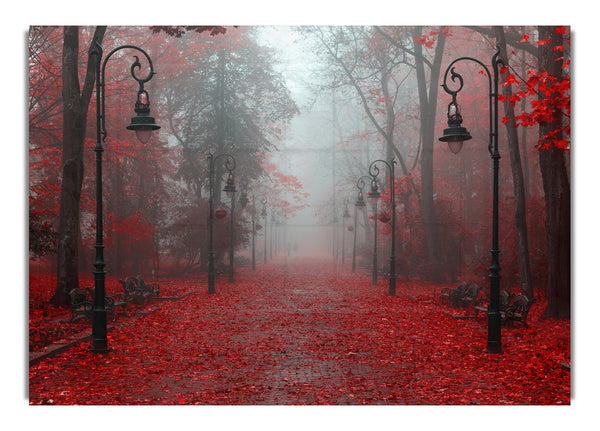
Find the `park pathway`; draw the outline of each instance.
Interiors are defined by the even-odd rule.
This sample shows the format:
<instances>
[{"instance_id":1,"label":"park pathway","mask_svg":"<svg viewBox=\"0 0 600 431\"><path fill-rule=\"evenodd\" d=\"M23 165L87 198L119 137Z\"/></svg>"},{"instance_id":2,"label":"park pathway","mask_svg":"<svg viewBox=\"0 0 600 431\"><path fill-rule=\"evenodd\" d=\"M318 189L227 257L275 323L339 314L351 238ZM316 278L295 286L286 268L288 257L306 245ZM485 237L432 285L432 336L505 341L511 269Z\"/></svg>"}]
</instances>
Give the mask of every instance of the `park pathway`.
<instances>
[{"instance_id":1,"label":"park pathway","mask_svg":"<svg viewBox=\"0 0 600 431\"><path fill-rule=\"evenodd\" d=\"M181 281L191 293L178 301L164 301L151 313L118 318L108 336L110 352L103 354L90 353L89 342L83 342L55 356L45 358L29 367L29 403L36 404L265 405L444 404L521 404L568 403L570 375L556 360L538 353L534 347L560 341L540 340L541 331L515 328L504 332L504 354L492 356L484 351L487 336L485 322L480 319L455 319L437 300L440 287L417 282L398 281L397 296L390 298L386 279L372 287L369 272L350 273L349 265L336 264L329 255L319 259L280 257L255 269L238 268L234 283L228 283L226 274L217 278L215 294L208 294L205 278Z\"/></svg>"},{"instance_id":2,"label":"park pathway","mask_svg":"<svg viewBox=\"0 0 600 431\"><path fill-rule=\"evenodd\" d=\"M164 303L159 309L147 315L118 319L109 335L110 353L100 356L90 353L86 342L56 357L46 359L30 368L29 403L87 404L293 404L419 403L418 399L406 385L411 380L417 367L412 350L423 343L417 333L407 333L402 327L413 318L400 303L416 300L401 296L389 298L385 281L372 287L370 275L364 272L351 273L348 266L337 263L329 256L322 259L278 258L266 265L258 265L255 271L248 268L237 269L235 283L228 283L225 276L217 278L216 293L209 296L201 279L192 293L182 300Z\"/></svg>"},{"instance_id":3,"label":"park pathway","mask_svg":"<svg viewBox=\"0 0 600 431\"><path fill-rule=\"evenodd\" d=\"M182 391L195 399L194 391L201 391L204 399L227 404L329 404L384 403L392 397L390 388L397 387L402 374L410 373L416 367L413 362L399 360L394 368L389 366L394 359L383 347L397 344L389 339L395 332L385 322L392 318L389 314L398 298L388 298L385 283L373 288L368 273L351 274L346 266L334 265L330 257L323 259L281 259L275 263L258 266L256 271L241 269L234 284L220 282L217 287L216 304L197 316L195 324L188 323L188 333L200 333L205 343L199 348L200 376L197 369L180 364L183 374L158 382L149 391L148 396L153 399L166 383L173 392ZM183 345L190 334L182 332L183 338L176 343ZM193 298L179 306L193 307ZM221 309L219 299L223 299L226 312Z\"/></svg>"}]
</instances>

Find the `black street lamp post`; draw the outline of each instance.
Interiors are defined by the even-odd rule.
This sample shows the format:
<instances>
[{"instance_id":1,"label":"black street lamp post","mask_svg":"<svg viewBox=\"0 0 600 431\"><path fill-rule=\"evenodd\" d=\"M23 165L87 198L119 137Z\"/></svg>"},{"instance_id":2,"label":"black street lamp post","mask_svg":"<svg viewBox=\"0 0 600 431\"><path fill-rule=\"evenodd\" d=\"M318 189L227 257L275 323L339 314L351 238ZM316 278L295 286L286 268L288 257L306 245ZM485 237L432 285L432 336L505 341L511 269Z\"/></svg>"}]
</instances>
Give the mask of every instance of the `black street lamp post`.
<instances>
[{"instance_id":1,"label":"black street lamp post","mask_svg":"<svg viewBox=\"0 0 600 431\"><path fill-rule=\"evenodd\" d=\"M256 214L256 197L254 194L252 197L252 270L256 270L256 259L255 240L256 232L257 228L255 220ZM261 194L257 196L262 197L263 208L260 215L265 218L265 231L264 235L265 239L265 251L264 262L266 265L266 243L267 239L266 226L267 221L266 220L267 215L266 210L267 198Z\"/></svg>"},{"instance_id":2,"label":"black street lamp post","mask_svg":"<svg viewBox=\"0 0 600 431\"><path fill-rule=\"evenodd\" d=\"M145 51L137 46L127 45L120 46L114 49L101 62L103 52L100 44L96 44L88 55L90 60L93 55L97 56L96 63L96 131L97 137L95 149L96 157L96 231L94 285L94 303L92 323L92 345L91 350L94 352L103 353L108 351L107 332L107 312L105 306L105 269L103 235L103 209L102 186L102 154L104 150L102 144L106 140L105 87L105 71L107 62L113 54L122 49L131 49L136 50L143 54L148 61L150 72L144 77L138 77L135 71L141 69L141 64L137 55L131 67L131 76L140 84L134 110L137 114L126 128L135 131L137 137L142 144L146 144L150 138L152 131L160 128L155 122L154 118L150 116L150 105L148 93L144 90L144 83L148 82L154 74L151 59Z\"/></svg>"},{"instance_id":3,"label":"black street lamp post","mask_svg":"<svg viewBox=\"0 0 600 431\"><path fill-rule=\"evenodd\" d=\"M367 194L369 198L373 198L371 201L373 209L374 217L374 244L372 266L372 284L373 286L377 285L378 277L377 249L377 238L378 234L377 217L378 219L377 210L377 203L378 199L375 198L379 193L377 187L376 180L372 178L371 183L371 190ZM375 196L370 196L373 194Z\"/></svg>"},{"instance_id":4,"label":"black street lamp post","mask_svg":"<svg viewBox=\"0 0 600 431\"><path fill-rule=\"evenodd\" d=\"M219 158L224 157L225 159L225 166L229 172L225 187L223 189L232 200L235 192L235 186L233 174L236 165L234 157L227 153L223 153L215 156L210 152L208 158L209 168L209 246L208 279L208 294L215 294L215 271L214 260L213 237L213 229L214 217L213 208L215 173L215 163ZM231 262L231 266L233 266L233 259ZM233 213L229 216L233 217Z\"/></svg>"},{"instance_id":5,"label":"black street lamp post","mask_svg":"<svg viewBox=\"0 0 600 431\"><path fill-rule=\"evenodd\" d=\"M342 228L342 264L346 263L345 262L345 239L346 221L351 217L348 210L348 205L349 201L346 197L344 200L344 210Z\"/></svg>"},{"instance_id":6,"label":"black street lamp post","mask_svg":"<svg viewBox=\"0 0 600 431\"><path fill-rule=\"evenodd\" d=\"M263 207L261 213L261 215L264 219L264 264L268 263L267 262L267 211L266 209L267 201L266 197L263 197L262 204L263 202Z\"/></svg>"},{"instance_id":7,"label":"black street lamp post","mask_svg":"<svg viewBox=\"0 0 600 431\"><path fill-rule=\"evenodd\" d=\"M363 192L365 185L364 179L370 179L370 177L365 175L359 178L356 185L358 192L357 199L354 205L354 231L353 246L352 269L353 274L356 269L356 253L357 231L357 211L359 208L362 209L366 206L364 199Z\"/></svg>"},{"instance_id":8,"label":"black street lamp post","mask_svg":"<svg viewBox=\"0 0 600 431\"><path fill-rule=\"evenodd\" d=\"M242 189L240 197L238 202L241 206L242 210L245 208L248 203L247 191L248 189L248 182L247 178L243 177L241 181L242 185ZM253 228L254 230L254 226L253 224ZM233 260L233 255L232 258Z\"/></svg>"},{"instance_id":9,"label":"black street lamp post","mask_svg":"<svg viewBox=\"0 0 600 431\"><path fill-rule=\"evenodd\" d=\"M382 163L386 165L390 172L390 184L391 206L391 247L389 267L389 296L396 296L396 275L395 236L396 224L395 191L395 181L394 166L396 162L393 158L389 163L383 160L377 160L371 163L369 167L369 173L372 177L371 190L369 193L369 198L375 200L375 218L377 221L377 215L376 211L377 205L376 201L381 197L378 189L377 178L380 172L377 163ZM374 259L374 264L376 264L376 253ZM376 278L374 278L375 282L376 285Z\"/></svg>"},{"instance_id":10,"label":"black street lamp post","mask_svg":"<svg viewBox=\"0 0 600 431\"><path fill-rule=\"evenodd\" d=\"M235 201L234 196L231 196L231 206L230 210L231 214L230 219L230 238L229 261L229 280L228 278L229 283L234 283L234 221Z\"/></svg>"},{"instance_id":11,"label":"black street lamp post","mask_svg":"<svg viewBox=\"0 0 600 431\"><path fill-rule=\"evenodd\" d=\"M489 88L489 141L488 148L493 164L492 244L490 272L489 276L490 282L490 303L488 309L488 333L487 352L492 353L502 353L501 338L501 318L499 310L500 296L500 276L498 230L499 224L498 208L499 186L499 163L500 155L498 149L498 97L499 65L504 64L499 57L500 50L498 47L491 60L493 73L479 60L469 57L461 57L451 62L444 75L443 87L446 92L452 96L452 100L448 106L448 126L439 140L448 143L450 149L453 153L457 153L461 150L463 142L472 138L467 129L461 126L462 119L455 96L463 89L463 77L454 70L454 64L462 60L472 61L480 65L485 71L487 75ZM452 90L446 85L449 72L453 82L458 80L458 86L457 90Z\"/></svg>"}]
</instances>

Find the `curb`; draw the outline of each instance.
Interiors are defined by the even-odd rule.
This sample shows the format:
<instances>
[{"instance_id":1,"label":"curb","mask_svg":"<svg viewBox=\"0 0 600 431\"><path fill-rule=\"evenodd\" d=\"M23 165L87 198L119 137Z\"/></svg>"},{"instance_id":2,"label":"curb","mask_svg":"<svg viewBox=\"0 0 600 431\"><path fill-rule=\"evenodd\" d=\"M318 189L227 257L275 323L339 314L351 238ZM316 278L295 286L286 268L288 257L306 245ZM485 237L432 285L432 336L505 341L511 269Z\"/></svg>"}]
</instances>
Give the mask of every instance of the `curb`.
<instances>
[{"instance_id":1,"label":"curb","mask_svg":"<svg viewBox=\"0 0 600 431\"><path fill-rule=\"evenodd\" d=\"M42 352L29 352L29 366L35 365L43 359L55 356L67 350L83 341L91 340L91 328L81 333L69 338L70 341L58 342L46 347ZM190 291L179 297L167 297L155 298L161 300L170 300L172 301L182 299L194 292ZM158 306L146 311L135 312L139 315L147 315L157 310L161 307ZM107 333L113 329L115 325L107 325Z\"/></svg>"}]
</instances>

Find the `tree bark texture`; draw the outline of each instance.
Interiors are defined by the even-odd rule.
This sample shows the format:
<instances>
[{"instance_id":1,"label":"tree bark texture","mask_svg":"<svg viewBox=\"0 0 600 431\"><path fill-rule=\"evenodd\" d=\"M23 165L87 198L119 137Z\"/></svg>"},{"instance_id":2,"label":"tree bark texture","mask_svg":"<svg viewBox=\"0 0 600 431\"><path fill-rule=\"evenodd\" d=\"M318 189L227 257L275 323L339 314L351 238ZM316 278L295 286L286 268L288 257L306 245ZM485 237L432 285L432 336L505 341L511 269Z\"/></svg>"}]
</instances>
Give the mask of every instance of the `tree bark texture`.
<instances>
[{"instance_id":1,"label":"tree bark texture","mask_svg":"<svg viewBox=\"0 0 600 431\"><path fill-rule=\"evenodd\" d=\"M504 110L505 114L508 118L506 125L507 136L515 199L515 222L519 275L521 293L525 295L529 298L533 298L533 290L531 276L530 259L528 241L526 209L525 186L519 146L517 129L514 127L515 123L515 116L514 109L509 100L512 95L512 87L509 85L502 85L502 92L506 99L504 102ZM508 66L507 47L503 27L497 25L495 28L496 39L501 51L500 56L506 66ZM506 78L502 78L503 83Z\"/></svg>"},{"instance_id":2,"label":"tree bark texture","mask_svg":"<svg viewBox=\"0 0 600 431\"><path fill-rule=\"evenodd\" d=\"M69 292L73 289L79 287L78 273L79 269L79 246L80 200L83 177L83 150L86 131L87 112L95 80L93 63L88 65L83 91L80 95L80 85L78 76L79 36L79 27L75 26L64 27L62 63L63 131L62 175L62 183L60 197L59 230L57 249L57 283L55 292L51 302L58 305L67 305L69 301ZM97 27L93 40L101 43L106 27ZM95 56L89 62L96 62Z\"/></svg>"},{"instance_id":3,"label":"tree bark texture","mask_svg":"<svg viewBox=\"0 0 600 431\"><path fill-rule=\"evenodd\" d=\"M419 43L415 43L415 63L417 76L421 122L421 137L422 141L421 164L421 209L425 230L428 254L432 265L432 274L438 274L436 267L441 261L439 246L440 227L436 217L433 197L434 193L433 186L433 155L435 124L435 118L437 103L438 87L441 65L446 39L444 34L440 32L436 46L435 57L430 69L430 81L426 80L425 65L422 47ZM415 37L421 36L422 28L418 26L415 30Z\"/></svg>"},{"instance_id":4,"label":"tree bark texture","mask_svg":"<svg viewBox=\"0 0 600 431\"><path fill-rule=\"evenodd\" d=\"M547 149L539 148L539 159L545 198L546 218L547 262L547 295L548 303L545 312L546 317L570 318L571 264L571 205L570 182L565 162L564 150L551 146ZM562 53L551 48L563 44L562 35L556 32L555 27L539 26L540 40L551 40L550 44L542 45L539 50L539 68L547 71L550 75L560 79L562 75ZM541 140L549 132L555 130L561 123L561 111L555 111L553 120L541 125L539 131Z\"/></svg>"}]
</instances>

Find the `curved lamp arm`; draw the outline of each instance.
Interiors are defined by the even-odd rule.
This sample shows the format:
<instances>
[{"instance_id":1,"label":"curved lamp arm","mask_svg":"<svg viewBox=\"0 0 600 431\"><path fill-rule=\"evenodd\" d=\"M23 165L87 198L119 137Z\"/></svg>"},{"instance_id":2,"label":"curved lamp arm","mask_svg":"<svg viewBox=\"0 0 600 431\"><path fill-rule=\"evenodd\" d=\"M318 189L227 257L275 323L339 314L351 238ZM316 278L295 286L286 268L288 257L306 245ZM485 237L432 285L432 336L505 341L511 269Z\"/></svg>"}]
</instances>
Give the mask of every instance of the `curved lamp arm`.
<instances>
[{"instance_id":1,"label":"curved lamp arm","mask_svg":"<svg viewBox=\"0 0 600 431\"><path fill-rule=\"evenodd\" d=\"M442 86L445 92L451 95L452 99L448 106L448 120L449 128L460 128L461 132L465 133L464 138L469 140L470 137L464 128L459 127L462 122L462 118L459 111L456 99L457 94L463 89L464 83L462 75L455 71L454 65L461 61L470 61L474 62L483 68L487 77L489 92L489 111L490 141L488 146L488 150L491 155L497 154L497 137L498 133L497 126L497 108L499 69L499 65L504 65L503 59L499 58L500 49L497 45L494 55L492 57L492 65L493 75L484 63L477 59L468 56L460 57L452 61L447 68L444 75ZM452 82L458 81L458 87L453 90L448 86L448 78L449 74ZM442 140L451 140L439 138Z\"/></svg>"}]
</instances>

